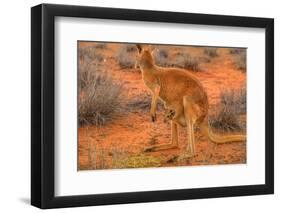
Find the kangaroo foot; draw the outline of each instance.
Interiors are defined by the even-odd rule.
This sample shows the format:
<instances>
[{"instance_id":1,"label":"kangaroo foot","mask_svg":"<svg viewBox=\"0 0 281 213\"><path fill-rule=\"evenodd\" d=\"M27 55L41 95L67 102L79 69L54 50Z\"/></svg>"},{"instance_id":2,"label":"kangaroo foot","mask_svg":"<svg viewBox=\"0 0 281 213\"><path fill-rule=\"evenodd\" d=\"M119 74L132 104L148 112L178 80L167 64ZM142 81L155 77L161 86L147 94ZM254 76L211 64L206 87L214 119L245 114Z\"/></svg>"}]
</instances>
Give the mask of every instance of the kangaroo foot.
<instances>
[{"instance_id":1,"label":"kangaroo foot","mask_svg":"<svg viewBox=\"0 0 281 213\"><path fill-rule=\"evenodd\" d=\"M177 162L181 162L189 160L194 157L195 157L195 154L191 153L185 153L181 155L180 155L177 160L179 161Z\"/></svg>"},{"instance_id":2,"label":"kangaroo foot","mask_svg":"<svg viewBox=\"0 0 281 213\"><path fill-rule=\"evenodd\" d=\"M144 152L150 152L163 150L170 149L178 148L177 145L171 144L160 144L158 145L150 146L144 149Z\"/></svg>"},{"instance_id":3,"label":"kangaroo foot","mask_svg":"<svg viewBox=\"0 0 281 213\"><path fill-rule=\"evenodd\" d=\"M152 122L156 122L156 114L152 114L154 115L151 115L151 118Z\"/></svg>"}]
</instances>

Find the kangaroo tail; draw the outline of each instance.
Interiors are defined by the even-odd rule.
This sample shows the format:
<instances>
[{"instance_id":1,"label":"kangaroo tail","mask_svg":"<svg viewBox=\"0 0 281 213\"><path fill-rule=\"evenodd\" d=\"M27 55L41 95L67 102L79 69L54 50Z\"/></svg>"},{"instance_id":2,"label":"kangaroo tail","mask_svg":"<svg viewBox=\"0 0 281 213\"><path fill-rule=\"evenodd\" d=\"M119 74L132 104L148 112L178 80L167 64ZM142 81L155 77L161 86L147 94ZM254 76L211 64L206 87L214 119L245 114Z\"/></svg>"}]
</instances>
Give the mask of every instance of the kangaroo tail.
<instances>
[{"instance_id":1,"label":"kangaroo tail","mask_svg":"<svg viewBox=\"0 0 281 213\"><path fill-rule=\"evenodd\" d=\"M224 143L241 142L246 141L246 135L224 135L224 136L213 133L209 126L208 121L206 118L200 125L200 127L204 135L206 135L209 139L211 141L218 144Z\"/></svg>"}]
</instances>

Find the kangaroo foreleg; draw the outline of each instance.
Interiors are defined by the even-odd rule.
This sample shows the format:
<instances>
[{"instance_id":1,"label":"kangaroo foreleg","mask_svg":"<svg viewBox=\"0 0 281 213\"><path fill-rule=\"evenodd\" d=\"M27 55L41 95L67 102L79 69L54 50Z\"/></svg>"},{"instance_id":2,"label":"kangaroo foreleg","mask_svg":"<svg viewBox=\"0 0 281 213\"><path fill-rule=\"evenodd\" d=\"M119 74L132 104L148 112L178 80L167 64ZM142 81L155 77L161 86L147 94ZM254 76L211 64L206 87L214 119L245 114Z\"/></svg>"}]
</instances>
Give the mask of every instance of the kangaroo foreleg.
<instances>
[{"instance_id":1,"label":"kangaroo foreleg","mask_svg":"<svg viewBox=\"0 0 281 213\"><path fill-rule=\"evenodd\" d=\"M150 113L152 120L152 122L155 122L156 120L156 113L157 105L157 101L159 97L160 87L161 86L157 85L152 92L152 97L151 106Z\"/></svg>"}]
</instances>

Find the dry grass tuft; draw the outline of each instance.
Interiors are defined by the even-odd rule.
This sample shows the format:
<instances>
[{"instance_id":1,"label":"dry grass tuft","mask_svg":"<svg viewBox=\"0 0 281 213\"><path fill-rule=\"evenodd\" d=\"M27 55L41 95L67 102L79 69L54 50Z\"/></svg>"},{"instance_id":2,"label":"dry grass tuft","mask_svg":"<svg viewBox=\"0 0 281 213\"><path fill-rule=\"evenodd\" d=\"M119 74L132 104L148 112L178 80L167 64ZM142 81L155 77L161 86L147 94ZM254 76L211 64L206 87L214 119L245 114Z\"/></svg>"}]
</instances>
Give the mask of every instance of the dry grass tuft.
<instances>
[{"instance_id":1,"label":"dry grass tuft","mask_svg":"<svg viewBox=\"0 0 281 213\"><path fill-rule=\"evenodd\" d=\"M173 61L169 56L168 50L164 49L160 49L157 51L155 51L154 56L155 61L156 65L163 67L174 67L191 70L192 71L202 71L201 66L200 68L201 59L197 57L191 56L191 55L187 53L179 52L175 55Z\"/></svg>"},{"instance_id":2,"label":"dry grass tuft","mask_svg":"<svg viewBox=\"0 0 281 213\"><path fill-rule=\"evenodd\" d=\"M106 49L107 48L107 44L105 43L100 43L96 44L95 48L100 49Z\"/></svg>"},{"instance_id":3,"label":"dry grass tuft","mask_svg":"<svg viewBox=\"0 0 281 213\"><path fill-rule=\"evenodd\" d=\"M244 72L246 72L247 67L246 64L246 51L242 52L241 52L234 57L234 63L236 68Z\"/></svg>"},{"instance_id":4,"label":"dry grass tuft","mask_svg":"<svg viewBox=\"0 0 281 213\"><path fill-rule=\"evenodd\" d=\"M104 61L104 57L99 53L98 54L97 47L95 46L90 46L88 47L80 47L78 51L79 59L82 63L86 64L93 63L97 64L102 62Z\"/></svg>"},{"instance_id":5,"label":"dry grass tuft","mask_svg":"<svg viewBox=\"0 0 281 213\"><path fill-rule=\"evenodd\" d=\"M205 54L210 57L212 58L217 57L218 57L218 48L210 47L208 48L204 48L204 54Z\"/></svg>"},{"instance_id":6,"label":"dry grass tuft","mask_svg":"<svg viewBox=\"0 0 281 213\"><path fill-rule=\"evenodd\" d=\"M172 65L169 59L169 55L167 50L165 49L158 49L154 52L154 56L155 64L162 67L171 67Z\"/></svg>"},{"instance_id":7,"label":"dry grass tuft","mask_svg":"<svg viewBox=\"0 0 281 213\"><path fill-rule=\"evenodd\" d=\"M246 72L247 66L247 62L246 49L244 48L231 48L229 51L230 54L233 55L233 63L236 69L238 69L242 71L242 72Z\"/></svg>"},{"instance_id":8,"label":"dry grass tuft","mask_svg":"<svg viewBox=\"0 0 281 213\"><path fill-rule=\"evenodd\" d=\"M88 149L88 159L89 165L88 169L104 169L108 168L108 165L106 159L107 158L105 149L103 147L99 147L99 149L95 143L90 143Z\"/></svg>"},{"instance_id":9,"label":"dry grass tuft","mask_svg":"<svg viewBox=\"0 0 281 213\"><path fill-rule=\"evenodd\" d=\"M198 57L191 56L190 54L186 53L181 53L183 54L179 54L176 56L175 63L174 62L173 66L181 68L186 69L197 72L200 71L202 71L202 68L200 66L201 61L200 60Z\"/></svg>"},{"instance_id":10,"label":"dry grass tuft","mask_svg":"<svg viewBox=\"0 0 281 213\"><path fill-rule=\"evenodd\" d=\"M80 60L79 69L79 77L78 81L79 95L78 100L79 120L79 124L82 125L88 124L101 125L112 119L117 111L119 110L121 96L121 91L122 85L114 81L108 74L103 71L103 67L99 58L94 58L95 53L91 51L93 49L85 48L79 48L79 57L83 59Z\"/></svg>"},{"instance_id":11,"label":"dry grass tuft","mask_svg":"<svg viewBox=\"0 0 281 213\"><path fill-rule=\"evenodd\" d=\"M229 48L229 53L232 54L240 54L240 53L245 51L245 49L243 48Z\"/></svg>"},{"instance_id":12,"label":"dry grass tuft","mask_svg":"<svg viewBox=\"0 0 281 213\"><path fill-rule=\"evenodd\" d=\"M228 132L233 131L238 131L245 130L245 125L240 119L240 115L246 113L246 89L243 89L239 90L230 90L222 93L221 96L221 101L214 115L209 118L209 121L212 127Z\"/></svg>"},{"instance_id":13,"label":"dry grass tuft","mask_svg":"<svg viewBox=\"0 0 281 213\"><path fill-rule=\"evenodd\" d=\"M113 162L113 167L116 168L140 168L153 167L157 167L161 166L161 160L159 157L149 156L141 154L140 155L130 156L124 158L118 159Z\"/></svg>"},{"instance_id":14,"label":"dry grass tuft","mask_svg":"<svg viewBox=\"0 0 281 213\"><path fill-rule=\"evenodd\" d=\"M135 44L127 44L125 47L127 52L137 52L137 48Z\"/></svg>"},{"instance_id":15,"label":"dry grass tuft","mask_svg":"<svg viewBox=\"0 0 281 213\"><path fill-rule=\"evenodd\" d=\"M136 49L135 45L122 45L119 50L116 57L118 62L121 69L131 69L135 67L136 59Z\"/></svg>"}]
</instances>

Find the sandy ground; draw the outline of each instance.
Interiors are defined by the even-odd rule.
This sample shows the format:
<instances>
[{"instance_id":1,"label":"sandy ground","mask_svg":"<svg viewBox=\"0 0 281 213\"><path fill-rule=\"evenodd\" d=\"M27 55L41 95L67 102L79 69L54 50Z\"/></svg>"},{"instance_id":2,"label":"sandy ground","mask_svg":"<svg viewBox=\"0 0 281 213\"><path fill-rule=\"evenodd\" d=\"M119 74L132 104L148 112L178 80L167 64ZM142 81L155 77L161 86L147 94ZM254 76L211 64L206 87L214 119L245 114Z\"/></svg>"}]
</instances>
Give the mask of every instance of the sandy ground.
<instances>
[{"instance_id":1,"label":"sandy ground","mask_svg":"<svg viewBox=\"0 0 281 213\"><path fill-rule=\"evenodd\" d=\"M186 152L188 136L185 128L179 127L179 148L155 152L142 152L146 147L160 143L169 143L170 139L170 124L163 122L163 110L157 111L157 122L152 123L148 110L138 109L135 108L131 110L124 110L117 115L112 121L102 126L84 126L79 128L78 136L78 143L79 147L78 154L79 163L78 170L95 169L103 169L120 167L120 160L136 156L140 156L141 160L147 161L153 166L179 166L202 165L225 164L237 164L246 163L246 142L216 145L208 142L207 138L201 135L200 131L196 130L196 156L191 159L179 160L177 159ZM238 88L245 87L246 83L246 74L235 69L232 58L227 49L222 49L219 49L219 56L215 58L209 63L202 64L204 71L200 72L193 72L202 83L207 92L210 105L210 114L214 107L219 101L220 92L226 88ZM148 90L142 82L140 70L125 70L120 68L115 58L118 46L114 44L109 44L106 49L100 50L107 58L105 66L115 80L122 82L124 90L122 95L124 102L122 104L126 109L126 103L131 99L144 93L149 94ZM198 49L190 47L188 51L196 53ZM81 46L93 45L92 44L84 42ZM131 159L131 161L138 163L138 159Z\"/></svg>"}]
</instances>

